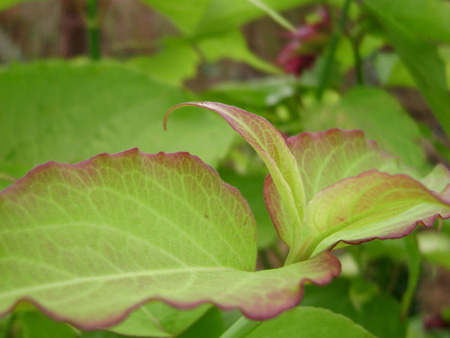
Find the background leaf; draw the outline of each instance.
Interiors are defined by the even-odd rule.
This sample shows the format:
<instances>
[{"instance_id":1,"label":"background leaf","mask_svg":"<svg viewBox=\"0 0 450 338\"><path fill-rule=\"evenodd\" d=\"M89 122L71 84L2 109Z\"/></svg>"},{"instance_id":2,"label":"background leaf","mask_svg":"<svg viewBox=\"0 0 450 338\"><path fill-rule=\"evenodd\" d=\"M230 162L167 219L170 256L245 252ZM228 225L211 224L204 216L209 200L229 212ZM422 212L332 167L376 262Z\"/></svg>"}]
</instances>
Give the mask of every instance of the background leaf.
<instances>
[{"instance_id":1,"label":"background leaf","mask_svg":"<svg viewBox=\"0 0 450 338\"><path fill-rule=\"evenodd\" d=\"M450 119L448 113L448 108L450 105L450 96L445 76L445 65L439 55L437 45L429 41L418 38L415 34L410 31L410 24L405 26L405 20L395 15L395 12L385 11L386 1L369 0L364 2L376 18L387 35L395 50L405 64L416 83L420 91L426 100L437 119L446 133L450 136ZM428 8L435 7L432 12L437 13L445 18L450 6L441 1L434 4L430 1L426 1L422 4ZM421 21L425 19L427 23L432 22L436 19L435 16L428 18L421 13L417 12ZM423 29L424 25L420 24L415 28L415 32L422 30L427 32L427 29ZM403 6L401 1L396 0L394 5L390 5L393 7ZM440 34L443 32L431 29L433 38L436 34ZM446 32L442 37L447 40L450 36ZM443 11L441 14L439 8L442 2ZM412 2L419 6L423 6L417 1Z\"/></svg>"},{"instance_id":2,"label":"background leaf","mask_svg":"<svg viewBox=\"0 0 450 338\"><path fill-rule=\"evenodd\" d=\"M277 318L269 320L261 324L244 338L270 338L278 336L289 337L306 337L317 338L329 336L330 337L375 337L362 327L342 315L336 314L326 309L309 307L298 307L280 315Z\"/></svg>"},{"instance_id":3,"label":"background leaf","mask_svg":"<svg viewBox=\"0 0 450 338\"><path fill-rule=\"evenodd\" d=\"M257 7L249 1L233 0L188 0L181 2L167 2L156 0L141 0L166 16L177 26L183 34L190 36L197 36L220 33L234 29L245 23L266 15L266 12ZM264 0L265 4L276 11L280 11L313 2L310 0Z\"/></svg>"},{"instance_id":4,"label":"background leaf","mask_svg":"<svg viewBox=\"0 0 450 338\"><path fill-rule=\"evenodd\" d=\"M319 131L338 127L344 129L362 129L368 138L376 140L383 150L400 157L404 164L415 167L419 169L428 168L424 150L421 145L421 133L415 121L410 117L397 100L384 90L377 88L356 88L349 91L336 105L323 107L304 116L305 129L309 131ZM396 132L387 132L388 128Z\"/></svg>"},{"instance_id":5,"label":"background leaf","mask_svg":"<svg viewBox=\"0 0 450 338\"><path fill-rule=\"evenodd\" d=\"M50 160L65 162L75 162L102 152L115 152L138 146L144 151L150 152L167 151L165 152L188 151L199 156L209 164L214 165L225 155L234 135L219 119L204 112L192 110L174 117L170 131L166 132L162 129L163 114L171 106L187 99L188 95L180 90L152 80L143 74L111 62L93 63L86 61L72 62L51 61L25 65L15 65L0 73L0 100L2 104L0 111L0 145L0 171L19 178L34 166ZM11 182L3 181L5 186Z\"/></svg>"}]
</instances>

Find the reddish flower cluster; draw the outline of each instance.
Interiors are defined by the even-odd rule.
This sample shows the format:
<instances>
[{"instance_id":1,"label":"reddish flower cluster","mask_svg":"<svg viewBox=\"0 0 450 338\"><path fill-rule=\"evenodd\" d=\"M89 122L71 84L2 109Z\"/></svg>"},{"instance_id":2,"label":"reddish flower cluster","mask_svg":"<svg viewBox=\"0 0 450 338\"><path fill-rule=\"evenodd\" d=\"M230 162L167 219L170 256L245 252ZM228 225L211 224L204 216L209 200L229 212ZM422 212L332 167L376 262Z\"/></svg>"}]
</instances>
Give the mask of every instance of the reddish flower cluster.
<instances>
[{"instance_id":1,"label":"reddish flower cluster","mask_svg":"<svg viewBox=\"0 0 450 338\"><path fill-rule=\"evenodd\" d=\"M276 62L281 66L282 66L285 72L294 74L298 76L306 69L311 68L316 60L319 54L327 43L331 34L332 28L329 12L322 8L319 11L320 20L313 24L306 24L298 27L295 33L289 32L284 35L290 40L280 53Z\"/></svg>"}]
</instances>

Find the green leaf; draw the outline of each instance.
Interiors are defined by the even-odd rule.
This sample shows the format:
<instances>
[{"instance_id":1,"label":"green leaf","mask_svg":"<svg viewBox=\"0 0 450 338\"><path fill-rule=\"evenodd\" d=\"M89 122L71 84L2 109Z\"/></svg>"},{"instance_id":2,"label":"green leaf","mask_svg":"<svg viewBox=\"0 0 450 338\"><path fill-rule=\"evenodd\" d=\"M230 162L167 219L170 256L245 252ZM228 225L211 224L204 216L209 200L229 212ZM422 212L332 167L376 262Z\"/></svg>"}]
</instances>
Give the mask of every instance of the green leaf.
<instances>
[{"instance_id":1,"label":"green leaf","mask_svg":"<svg viewBox=\"0 0 450 338\"><path fill-rule=\"evenodd\" d=\"M286 211L285 215L286 220L277 230L280 237L288 246L295 245L299 240L300 231L305 210L305 195L302 181L294 158L288 148L281 134L265 119L235 107L213 102L191 102L181 104L172 108L166 113L165 122L166 124L170 112L180 107L189 106L194 106L203 107L216 112L224 118L236 132L240 134L255 150L267 166L277 191Z\"/></svg>"},{"instance_id":2,"label":"green leaf","mask_svg":"<svg viewBox=\"0 0 450 338\"><path fill-rule=\"evenodd\" d=\"M450 4L444 1L428 0L408 0L408 6L405 6L403 1L399 0L366 0L370 7L376 7L377 11L393 18L401 25L416 36L425 40L429 40L440 41L450 43L450 26L447 19L450 17Z\"/></svg>"},{"instance_id":3,"label":"green leaf","mask_svg":"<svg viewBox=\"0 0 450 338\"><path fill-rule=\"evenodd\" d=\"M229 169L219 169L220 176L223 180L233 186L239 189L242 194L249 204L255 217L257 225L257 229L258 249L265 249L276 243L278 237L272 223L268 212L264 205L264 200L263 191L265 175L256 173L239 174Z\"/></svg>"},{"instance_id":4,"label":"green leaf","mask_svg":"<svg viewBox=\"0 0 450 338\"><path fill-rule=\"evenodd\" d=\"M281 72L279 68L261 59L250 51L243 35L239 30L232 30L225 33L209 36L199 40L197 44L203 55L207 61L212 63L222 59L228 59L240 62L244 62L258 70L273 74L280 74Z\"/></svg>"},{"instance_id":5,"label":"green leaf","mask_svg":"<svg viewBox=\"0 0 450 338\"><path fill-rule=\"evenodd\" d=\"M360 129L364 131L368 138L377 140L381 148L386 151L400 157L403 163L421 169L427 167L427 160L423 149L420 142L422 138L420 130L414 120L410 117L397 100L385 91L377 88L354 88L347 93L335 106L329 107L323 107L318 111L304 116L305 129L309 131L315 131L324 130L337 127L344 129ZM396 131L391 133L386 131L386 125Z\"/></svg>"},{"instance_id":6,"label":"green leaf","mask_svg":"<svg viewBox=\"0 0 450 338\"><path fill-rule=\"evenodd\" d=\"M76 332L71 327L64 323L57 322L45 316L37 311L26 311L22 312L19 312L15 314L14 322L11 329L11 332L6 334L6 337L25 338L40 338L44 337L49 338L76 338L77 336Z\"/></svg>"},{"instance_id":7,"label":"green leaf","mask_svg":"<svg viewBox=\"0 0 450 338\"><path fill-rule=\"evenodd\" d=\"M198 65L200 64L200 57L196 51L187 40L181 38L177 39L165 39L162 47L157 53L147 56L138 56L127 60L126 64L131 67L137 69L155 79L171 85L181 86L184 80L192 78L196 75Z\"/></svg>"},{"instance_id":8,"label":"green leaf","mask_svg":"<svg viewBox=\"0 0 450 338\"><path fill-rule=\"evenodd\" d=\"M140 307L134 311L123 321L119 324L107 330L126 335L146 337L170 337L177 336L201 317L203 316L210 307L209 305L203 305L192 309L180 311L162 302L151 302Z\"/></svg>"},{"instance_id":9,"label":"green leaf","mask_svg":"<svg viewBox=\"0 0 450 338\"><path fill-rule=\"evenodd\" d=\"M290 149L296 160L304 185L307 205L318 192L327 187L348 177L357 175L365 171L375 168L388 172L396 171L399 164L397 159L380 151L375 142L368 142L361 131L342 131L335 128L326 132L312 133L305 133L289 138L287 142ZM288 220L289 214L283 201L276 189L271 176L268 176L265 183L264 193L266 204L275 226L279 234L283 231L284 225ZM306 226L301 229L301 239L309 236L311 231L310 224L306 223Z\"/></svg>"},{"instance_id":10,"label":"green leaf","mask_svg":"<svg viewBox=\"0 0 450 338\"><path fill-rule=\"evenodd\" d=\"M280 315L276 318L264 322L255 329L244 338L262 338L285 337L306 337L310 338L335 337L375 337L365 329L342 315L334 313L326 309L309 307L298 307Z\"/></svg>"},{"instance_id":11,"label":"green leaf","mask_svg":"<svg viewBox=\"0 0 450 338\"><path fill-rule=\"evenodd\" d=\"M0 112L0 171L18 178L35 166L50 160L65 162L75 162L102 152L117 152L137 146L144 151L153 152L163 151L172 152L183 150L199 156L210 165L215 165L226 154L234 136L220 120L205 112L192 111L185 115L175 116L170 132L164 132L162 126L162 113L174 104L187 99L188 95L180 90L152 80L144 74L132 70L113 62L92 63L87 61L69 62L59 61L49 61L26 65L14 65L0 73L0 101L2 105ZM193 134L189 130L194 129L199 132Z\"/></svg>"},{"instance_id":12,"label":"green leaf","mask_svg":"<svg viewBox=\"0 0 450 338\"><path fill-rule=\"evenodd\" d=\"M428 103L434 114L446 133L450 136L450 118L448 112L448 108L450 105L450 96L446 82L445 65L438 52L438 46L431 42L418 38L418 36L411 32L411 24L405 25L404 21L393 13L385 10L385 5L388 1L368 0L365 3L383 28L393 46L415 81L420 91ZM425 20L428 22L434 22L433 18L428 19L424 17L428 10L425 8L425 13L418 13L420 20ZM438 5L432 5L430 1L425 1L425 7L435 7L438 9L432 11L435 13L439 11ZM442 14L448 12L449 6L443 2L435 2L444 5ZM400 6L403 13L404 2L396 0L394 6ZM423 25L416 25L415 32L423 30ZM440 31L432 32L432 36L444 33ZM447 22L447 15L443 14L443 19ZM445 32L446 40L450 37ZM413 2L418 4L418 0ZM420 4L415 10L421 6Z\"/></svg>"},{"instance_id":13,"label":"green leaf","mask_svg":"<svg viewBox=\"0 0 450 338\"><path fill-rule=\"evenodd\" d=\"M266 15L265 11L257 7L249 1L235 0L198 0L172 1L148 0L140 0L166 16L172 21L183 34L190 36L203 36L211 34L222 33L235 29L250 21ZM264 4L276 11L281 11L313 2L315 0L264 0Z\"/></svg>"},{"instance_id":14,"label":"green leaf","mask_svg":"<svg viewBox=\"0 0 450 338\"><path fill-rule=\"evenodd\" d=\"M303 282L325 284L340 273L340 265L337 259L327 252L310 260L278 269L255 272L256 250L255 223L248 205L237 190L221 181L217 173L194 156L184 153L147 155L133 149L116 155L102 154L84 162L72 165L50 162L33 170L24 178L0 193L0 217L2 224L0 237L0 313L7 314L20 300L29 300L52 317L63 320L85 329L103 328L118 323L134 308L150 300L161 300L177 307L188 308L207 302L226 309L239 308L247 317L258 320L270 318L296 305L301 298Z\"/></svg>"},{"instance_id":15,"label":"green leaf","mask_svg":"<svg viewBox=\"0 0 450 338\"><path fill-rule=\"evenodd\" d=\"M302 306L310 306L327 308L333 312L341 314L349 318L356 323L362 326L376 336L386 338L392 338L405 337L407 321L403 321L399 320L401 313L400 304L394 299L384 294L378 292L361 303L357 305L351 301L351 290L355 281L340 277L324 287L319 288L313 284L305 288L305 296L302 302Z\"/></svg>"},{"instance_id":16,"label":"green leaf","mask_svg":"<svg viewBox=\"0 0 450 338\"><path fill-rule=\"evenodd\" d=\"M372 170L355 177L348 178L319 192L310 203L307 212L307 223L315 234L314 243L309 244L315 253L332 248L339 241L354 244L363 242L377 238L383 239L403 237L411 232L419 222L431 227L437 217L450 218L450 203L442 200L418 182L406 175L391 175Z\"/></svg>"},{"instance_id":17,"label":"green leaf","mask_svg":"<svg viewBox=\"0 0 450 338\"><path fill-rule=\"evenodd\" d=\"M202 97L209 101L214 101L223 102L241 107L249 107L261 109L265 109L268 107L272 107L278 104L282 101L293 96L297 89L296 79L291 76L284 76L282 77L273 77L258 79L253 79L249 81L245 81L223 82L213 86L205 92L202 93Z\"/></svg>"},{"instance_id":18,"label":"green leaf","mask_svg":"<svg viewBox=\"0 0 450 338\"><path fill-rule=\"evenodd\" d=\"M363 133L359 131L343 131L336 128L326 132L312 133L305 133L289 138L287 143L298 164L305 190L307 206L306 226L301 229L300 243L297 243L295 256L304 259L323 250L329 250L342 240L347 243L359 243L376 238L400 238L412 231L419 221L423 220L428 227L439 213L444 218L450 216L449 201L449 193L450 173L443 166L439 166L423 180L424 186L409 176L403 175L392 176L388 174L406 173L415 175L414 171L401 165L397 159L380 151L375 142L366 140ZM265 197L267 207L279 233L289 214L269 175L265 184Z\"/></svg>"}]
</instances>

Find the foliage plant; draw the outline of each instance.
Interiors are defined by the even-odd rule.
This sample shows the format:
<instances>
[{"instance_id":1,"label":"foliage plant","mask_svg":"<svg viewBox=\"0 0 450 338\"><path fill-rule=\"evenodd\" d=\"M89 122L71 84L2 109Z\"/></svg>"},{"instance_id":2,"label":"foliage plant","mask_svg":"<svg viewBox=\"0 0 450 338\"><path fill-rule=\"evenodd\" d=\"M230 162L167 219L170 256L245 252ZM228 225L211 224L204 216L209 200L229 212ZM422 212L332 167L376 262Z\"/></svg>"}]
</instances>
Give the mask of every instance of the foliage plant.
<instances>
[{"instance_id":1,"label":"foliage plant","mask_svg":"<svg viewBox=\"0 0 450 338\"><path fill-rule=\"evenodd\" d=\"M215 171L195 156L185 153L144 154L135 148L115 155L103 154L73 165L51 162L37 167L1 193L0 216L2 220L1 283L1 312L7 314L21 301L31 302L49 316L87 330L111 326L123 320L134 308L151 300L160 300L179 308L192 308L209 302L223 309L238 309L248 318L258 321L270 319L297 305L301 299L304 283L327 284L340 273L340 262L330 251L337 245L362 243L374 239L391 239L406 236L419 224L431 226L437 217L450 218L450 172L441 164L423 178L418 178L414 170L401 165L398 159L382 152L374 142L366 140L362 132L335 129L318 133L303 133L286 140L267 120L235 107L209 102L184 103L173 108L189 105L204 107L218 113L254 148L269 170L264 186L264 198L279 237L290 248L284 267L255 272L256 254L256 232L255 221L249 206L238 190L223 182ZM190 313L194 317L199 314L201 307Z\"/></svg>"},{"instance_id":2,"label":"foliage plant","mask_svg":"<svg viewBox=\"0 0 450 338\"><path fill-rule=\"evenodd\" d=\"M449 162L450 108L450 2L435 0L319 0L132 0L122 1L70 0L56 1L0 0L0 285L0 338L88 338L155 337L206 338L339 337L426 338L447 337L450 329L450 299L441 282L450 269L450 199ZM61 9L81 24L76 33L85 31L86 56L69 60L47 58L59 55L54 46L70 29L47 15ZM122 8L145 10L149 12L142 17L158 19L149 26L120 14ZM167 27L150 41L137 35L155 27ZM16 24L1 26L13 18L20 18ZM134 38L123 38L135 28Z\"/></svg>"}]
</instances>

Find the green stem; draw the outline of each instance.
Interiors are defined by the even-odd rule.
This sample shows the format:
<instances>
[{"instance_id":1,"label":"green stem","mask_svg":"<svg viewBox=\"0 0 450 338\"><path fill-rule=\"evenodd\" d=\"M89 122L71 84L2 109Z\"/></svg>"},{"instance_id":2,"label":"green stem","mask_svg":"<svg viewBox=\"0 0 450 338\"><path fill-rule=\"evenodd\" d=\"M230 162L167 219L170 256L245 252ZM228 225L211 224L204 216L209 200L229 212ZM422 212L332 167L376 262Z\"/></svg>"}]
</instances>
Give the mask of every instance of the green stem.
<instances>
[{"instance_id":1,"label":"green stem","mask_svg":"<svg viewBox=\"0 0 450 338\"><path fill-rule=\"evenodd\" d=\"M222 338L242 338L246 336L263 322L258 321L254 321L250 320L243 316L242 316L226 331L219 337Z\"/></svg>"},{"instance_id":2,"label":"green stem","mask_svg":"<svg viewBox=\"0 0 450 338\"><path fill-rule=\"evenodd\" d=\"M359 50L359 42L357 41L352 41L352 45L354 60L356 76L357 84L360 86L364 86L364 80L363 76L362 63L361 56Z\"/></svg>"},{"instance_id":3,"label":"green stem","mask_svg":"<svg viewBox=\"0 0 450 338\"><path fill-rule=\"evenodd\" d=\"M404 319L408 316L409 309L412 302L419 278L420 266L420 255L417 238L415 233L413 233L403 239L408 259L408 272L409 274L408 279L407 288L402 298L401 303L401 318Z\"/></svg>"},{"instance_id":4,"label":"green stem","mask_svg":"<svg viewBox=\"0 0 450 338\"><path fill-rule=\"evenodd\" d=\"M98 0L87 0L88 10L88 15L87 24L89 40L89 53L92 60L100 60L101 56L101 49L100 32L98 10Z\"/></svg>"},{"instance_id":5,"label":"green stem","mask_svg":"<svg viewBox=\"0 0 450 338\"><path fill-rule=\"evenodd\" d=\"M330 42L329 49L319 80L319 84L318 89L316 93L316 99L321 100L324 91L327 85L328 80L334 60L334 56L337 48L338 43L344 31L350 5L351 0L345 0L340 18L339 18L337 30L333 35Z\"/></svg>"}]
</instances>

